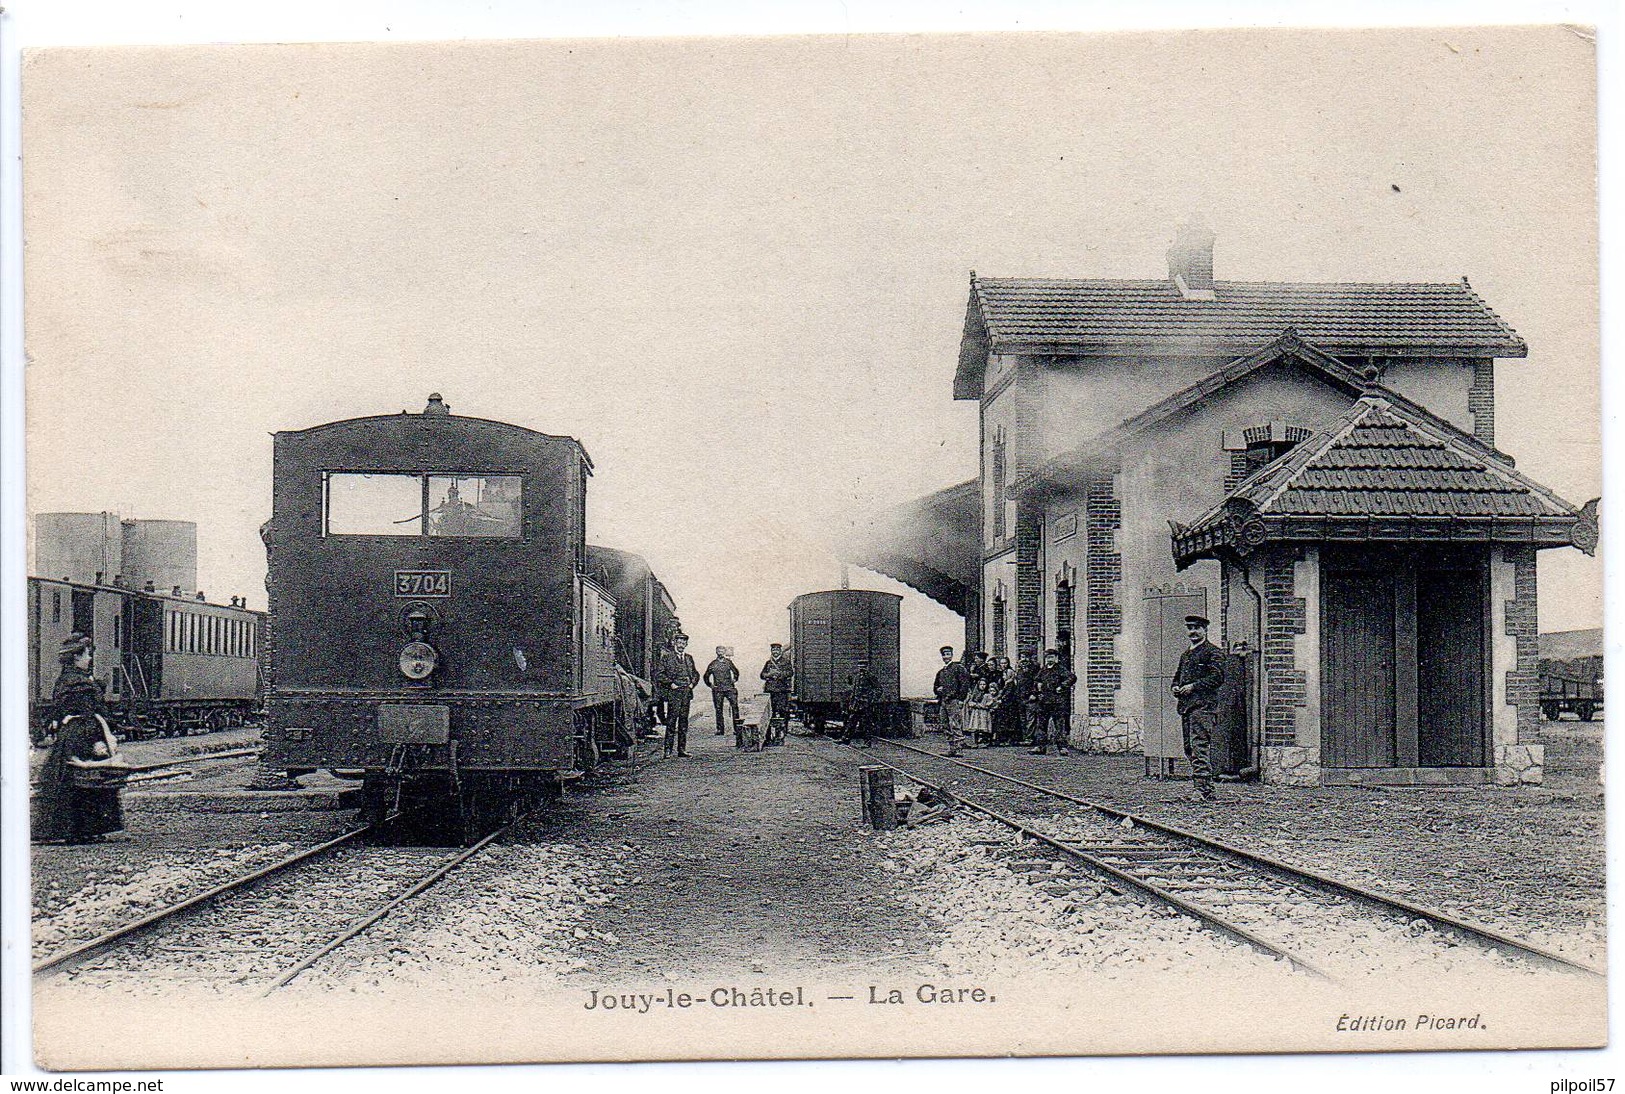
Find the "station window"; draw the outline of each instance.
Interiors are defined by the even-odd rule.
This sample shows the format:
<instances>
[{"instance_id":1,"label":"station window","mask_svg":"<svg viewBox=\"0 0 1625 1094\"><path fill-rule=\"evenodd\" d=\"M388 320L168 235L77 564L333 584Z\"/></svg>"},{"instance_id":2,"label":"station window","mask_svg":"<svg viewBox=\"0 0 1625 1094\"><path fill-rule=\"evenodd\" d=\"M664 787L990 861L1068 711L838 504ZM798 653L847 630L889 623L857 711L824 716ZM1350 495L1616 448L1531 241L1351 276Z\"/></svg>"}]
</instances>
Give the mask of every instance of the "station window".
<instances>
[{"instance_id":1,"label":"station window","mask_svg":"<svg viewBox=\"0 0 1625 1094\"><path fill-rule=\"evenodd\" d=\"M364 473L328 473L326 477L326 534L492 538L518 538L522 532L521 512L522 476L512 475Z\"/></svg>"},{"instance_id":2,"label":"station window","mask_svg":"<svg viewBox=\"0 0 1625 1094\"><path fill-rule=\"evenodd\" d=\"M62 596L59 589L53 592L53 623L60 623L62 612Z\"/></svg>"}]
</instances>

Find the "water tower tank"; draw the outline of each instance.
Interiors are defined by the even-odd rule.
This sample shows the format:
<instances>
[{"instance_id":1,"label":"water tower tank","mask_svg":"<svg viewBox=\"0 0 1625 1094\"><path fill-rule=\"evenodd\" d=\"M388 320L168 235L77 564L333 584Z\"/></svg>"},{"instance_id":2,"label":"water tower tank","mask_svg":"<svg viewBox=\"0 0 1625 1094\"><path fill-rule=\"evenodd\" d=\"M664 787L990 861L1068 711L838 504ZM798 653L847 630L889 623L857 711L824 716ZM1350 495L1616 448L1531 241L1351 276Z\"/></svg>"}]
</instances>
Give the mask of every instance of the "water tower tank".
<instances>
[{"instance_id":1,"label":"water tower tank","mask_svg":"<svg viewBox=\"0 0 1625 1094\"><path fill-rule=\"evenodd\" d=\"M149 580L158 591L167 592L177 585L187 595L196 590L197 581L197 526L195 522L167 520L130 520L123 523L123 571L127 585L140 589Z\"/></svg>"},{"instance_id":2,"label":"water tower tank","mask_svg":"<svg viewBox=\"0 0 1625 1094\"><path fill-rule=\"evenodd\" d=\"M117 513L102 512L98 513L40 513L34 517L35 557L32 575L55 580L65 579L86 584L93 583L100 572L105 583L111 583L115 575L122 572L121 527Z\"/></svg>"}]
</instances>

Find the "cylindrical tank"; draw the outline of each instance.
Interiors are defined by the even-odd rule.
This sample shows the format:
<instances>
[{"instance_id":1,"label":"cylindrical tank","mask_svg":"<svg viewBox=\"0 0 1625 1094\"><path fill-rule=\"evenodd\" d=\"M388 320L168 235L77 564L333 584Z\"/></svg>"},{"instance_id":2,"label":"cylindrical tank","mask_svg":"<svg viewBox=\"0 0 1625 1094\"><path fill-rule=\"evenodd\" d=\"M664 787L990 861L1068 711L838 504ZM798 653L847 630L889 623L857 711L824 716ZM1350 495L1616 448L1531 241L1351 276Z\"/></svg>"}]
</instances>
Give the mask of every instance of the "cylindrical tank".
<instances>
[{"instance_id":1,"label":"cylindrical tank","mask_svg":"<svg viewBox=\"0 0 1625 1094\"><path fill-rule=\"evenodd\" d=\"M168 520L130 520L123 523L123 570L126 585L140 590L149 580L158 592L168 592L178 586L186 596L197 589L197 526L195 522Z\"/></svg>"},{"instance_id":2,"label":"cylindrical tank","mask_svg":"<svg viewBox=\"0 0 1625 1094\"><path fill-rule=\"evenodd\" d=\"M51 580L66 580L83 584L94 583L99 572L104 583L111 584L115 576L123 572L120 519L115 512L93 513L40 513L34 519L35 547L34 575Z\"/></svg>"},{"instance_id":3,"label":"cylindrical tank","mask_svg":"<svg viewBox=\"0 0 1625 1094\"><path fill-rule=\"evenodd\" d=\"M795 697L802 703L840 703L845 693L847 682L860 660L867 660L880 685L880 700L894 703L900 696L900 595L856 588L802 594L790 604L793 667L795 671Z\"/></svg>"}]
</instances>

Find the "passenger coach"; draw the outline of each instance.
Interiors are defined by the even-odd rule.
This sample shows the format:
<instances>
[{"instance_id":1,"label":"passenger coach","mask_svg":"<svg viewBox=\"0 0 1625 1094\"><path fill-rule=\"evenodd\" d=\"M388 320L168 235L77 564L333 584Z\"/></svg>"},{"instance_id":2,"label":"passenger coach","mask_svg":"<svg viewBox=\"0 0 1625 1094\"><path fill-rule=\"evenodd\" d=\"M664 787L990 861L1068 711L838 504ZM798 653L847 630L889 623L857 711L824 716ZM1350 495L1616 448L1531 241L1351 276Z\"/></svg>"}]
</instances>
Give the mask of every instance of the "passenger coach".
<instances>
[{"instance_id":1,"label":"passenger coach","mask_svg":"<svg viewBox=\"0 0 1625 1094\"><path fill-rule=\"evenodd\" d=\"M602 742L614 741L616 717L615 603L585 572L585 491L593 465L580 442L500 422L452 415L436 394L423 412L353 419L274 435L273 515L262 531L268 552L269 639L268 757L273 767L361 770L368 816L378 821L399 806L433 815L464 840L556 792L562 782L596 765Z\"/></svg>"}]
</instances>

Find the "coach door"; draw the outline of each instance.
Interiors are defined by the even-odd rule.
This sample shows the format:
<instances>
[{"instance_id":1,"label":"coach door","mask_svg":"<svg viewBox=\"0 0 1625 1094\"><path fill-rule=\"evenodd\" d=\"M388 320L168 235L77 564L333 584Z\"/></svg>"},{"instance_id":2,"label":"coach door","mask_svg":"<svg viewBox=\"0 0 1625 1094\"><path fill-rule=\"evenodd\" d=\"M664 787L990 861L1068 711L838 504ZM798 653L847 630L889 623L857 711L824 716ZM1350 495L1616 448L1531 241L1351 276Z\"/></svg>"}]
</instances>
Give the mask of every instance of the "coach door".
<instances>
[{"instance_id":1,"label":"coach door","mask_svg":"<svg viewBox=\"0 0 1625 1094\"><path fill-rule=\"evenodd\" d=\"M1322 765L1331 768L1378 768L1395 766L1395 583L1391 571L1374 568L1323 569L1321 577L1322 689Z\"/></svg>"}]
</instances>

